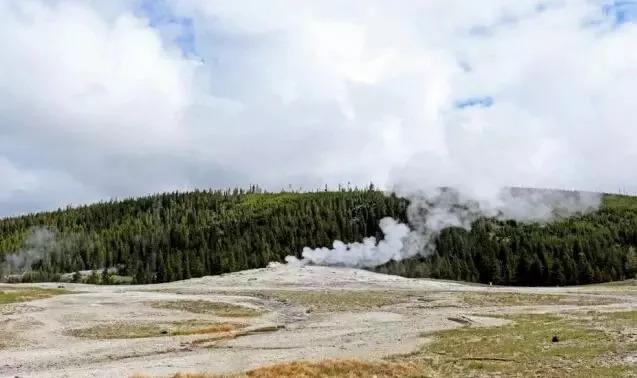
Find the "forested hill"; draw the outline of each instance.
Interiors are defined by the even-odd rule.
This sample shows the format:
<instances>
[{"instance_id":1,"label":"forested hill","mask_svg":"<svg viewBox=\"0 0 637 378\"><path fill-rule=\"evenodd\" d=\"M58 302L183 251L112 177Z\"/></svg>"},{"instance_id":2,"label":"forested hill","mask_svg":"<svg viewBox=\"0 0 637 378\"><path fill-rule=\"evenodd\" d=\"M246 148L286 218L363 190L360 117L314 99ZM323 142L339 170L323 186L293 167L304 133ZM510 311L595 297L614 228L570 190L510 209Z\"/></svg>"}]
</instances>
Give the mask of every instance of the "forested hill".
<instances>
[{"instance_id":1,"label":"forested hill","mask_svg":"<svg viewBox=\"0 0 637 378\"><path fill-rule=\"evenodd\" d=\"M60 273L118 267L121 275L129 275L138 283L162 282L260 267L301 251L303 247L330 246L334 238L349 242L371 235L381 237L377 221L387 215L406 222L407 200L384 194L373 189L304 193L262 193L255 188L247 191L198 191L187 193L170 193L0 220L0 259L21 250L20 256L33 261L33 272L25 277L30 280L56 280ZM631 278L637 273L637 198L606 195L603 208L592 214L563 220L546 225L524 224L483 219L476 222L470 231L454 228L446 229L437 240L437 254L427 258L416 258L379 267L378 271L416 277L429 277L519 285L577 284ZM10 258L14 264L22 259Z\"/></svg>"},{"instance_id":2,"label":"forested hill","mask_svg":"<svg viewBox=\"0 0 637 378\"><path fill-rule=\"evenodd\" d=\"M56 279L55 273L117 266L121 268L120 274L133 276L137 283L163 282L266 266L269 261L281 261L285 256L299 253L304 246L330 246L335 238L351 241L379 233L378 220L388 215L404 220L407 201L372 190L302 193L262 193L254 187L252 190L210 191L161 194L143 198L97 204L78 208L0 220L0 256L22 249L44 251L42 262L34 264L34 269L42 272L28 275L30 279ZM40 245L41 236L32 234L44 227L53 232L56 241Z\"/></svg>"},{"instance_id":3,"label":"forested hill","mask_svg":"<svg viewBox=\"0 0 637 378\"><path fill-rule=\"evenodd\" d=\"M417 257L399 262L391 262L375 269L380 272L411 277L429 277L476 282L528 286L585 284L635 278L637 271L637 197L614 195L605 195L600 209L594 213L564 219L546 224L525 224L512 221L498 221L490 219L482 219L474 222L470 231L457 227L444 229L436 240L436 254L427 258Z\"/></svg>"}]
</instances>

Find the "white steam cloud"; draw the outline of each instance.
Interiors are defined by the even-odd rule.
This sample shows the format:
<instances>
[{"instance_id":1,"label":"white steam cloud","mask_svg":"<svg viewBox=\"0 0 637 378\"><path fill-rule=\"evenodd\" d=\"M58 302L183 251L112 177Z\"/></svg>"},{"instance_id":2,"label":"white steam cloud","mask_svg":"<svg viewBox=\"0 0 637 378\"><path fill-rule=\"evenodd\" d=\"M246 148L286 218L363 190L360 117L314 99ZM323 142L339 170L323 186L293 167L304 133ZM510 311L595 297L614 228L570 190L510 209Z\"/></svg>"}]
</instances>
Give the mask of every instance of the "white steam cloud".
<instances>
[{"instance_id":1,"label":"white steam cloud","mask_svg":"<svg viewBox=\"0 0 637 378\"><path fill-rule=\"evenodd\" d=\"M484 196L480 197L449 188L439 188L434 190L420 191L407 195L411 202L408 211L410 227L391 218L383 218L379 223L385 239L377 241L374 237L365 238L362 243L346 243L336 240L331 248L303 248L301 260L289 255L285 260L290 264L306 264L368 268L378 266L393 260L398 261L418 255L427 256L435 251L434 238L446 227L461 227L469 230L473 222L482 217L487 217L503 220L511 219L526 222L544 222L589 212L598 209L601 203L601 195L596 193L533 189L509 188L499 190L492 196Z\"/></svg>"},{"instance_id":2,"label":"white steam cloud","mask_svg":"<svg viewBox=\"0 0 637 378\"><path fill-rule=\"evenodd\" d=\"M44 228L34 228L26 239L24 248L14 253L9 254L4 257L4 261L0 265L0 273L7 274L21 274L30 271L33 265L41 261L49 255L54 250L56 243L56 238L54 233L48 229Z\"/></svg>"},{"instance_id":3,"label":"white steam cloud","mask_svg":"<svg viewBox=\"0 0 637 378\"><path fill-rule=\"evenodd\" d=\"M398 222L391 218L387 217L380 220L380 228L385 236L383 240L377 241L375 237L369 237L364 239L362 243L345 243L338 240L333 242L333 248L322 248L312 249L306 246L302 252L303 260L299 260L292 256L287 256L286 261L293 264L298 263L304 264L309 263L316 265L329 265L355 267L373 267L391 260L401 260L405 244L410 234L410 230L408 226Z\"/></svg>"}]
</instances>

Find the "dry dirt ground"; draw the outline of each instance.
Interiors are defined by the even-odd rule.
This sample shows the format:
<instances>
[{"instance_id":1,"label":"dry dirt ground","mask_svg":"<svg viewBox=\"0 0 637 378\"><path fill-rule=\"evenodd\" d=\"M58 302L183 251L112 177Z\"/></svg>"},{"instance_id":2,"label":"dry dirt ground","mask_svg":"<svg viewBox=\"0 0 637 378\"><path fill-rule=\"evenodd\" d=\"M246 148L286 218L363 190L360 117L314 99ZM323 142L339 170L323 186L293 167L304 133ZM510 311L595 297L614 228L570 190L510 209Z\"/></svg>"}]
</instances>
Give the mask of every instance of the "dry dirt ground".
<instances>
[{"instance_id":1,"label":"dry dirt ground","mask_svg":"<svg viewBox=\"0 0 637 378\"><path fill-rule=\"evenodd\" d=\"M179 372L203 372L211 374L234 374L269 364L301 360L312 361L353 358L370 361L398 355L408 355L427 346L438 332L463 327L507 327L515 314L586 314L637 310L637 293L635 285L601 285L560 288L518 288L475 285L435 280L409 279L352 269L308 266L300 267L280 265L273 267L157 285L131 286L98 286L78 284L63 284L66 291L43 299L37 296L20 302L0 304L0 377L123 377L139 374L150 376L171 376ZM621 357L626 365L637 362L635 351ZM18 290L26 286L0 285L0 292ZM26 287L57 288L59 284L35 284ZM636 333L630 326L627 331L633 343Z\"/></svg>"}]
</instances>

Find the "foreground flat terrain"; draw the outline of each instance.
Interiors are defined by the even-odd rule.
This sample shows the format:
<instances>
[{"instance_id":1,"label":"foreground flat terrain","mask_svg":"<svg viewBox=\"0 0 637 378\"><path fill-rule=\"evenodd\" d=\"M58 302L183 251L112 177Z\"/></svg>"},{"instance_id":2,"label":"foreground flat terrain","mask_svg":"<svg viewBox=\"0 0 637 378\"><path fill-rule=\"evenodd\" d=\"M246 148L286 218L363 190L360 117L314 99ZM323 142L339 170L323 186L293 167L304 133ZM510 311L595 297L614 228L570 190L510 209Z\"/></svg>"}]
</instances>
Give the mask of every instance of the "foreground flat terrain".
<instances>
[{"instance_id":1,"label":"foreground flat terrain","mask_svg":"<svg viewBox=\"0 0 637 378\"><path fill-rule=\"evenodd\" d=\"M560 288L527 288L495 287L383 275L354 269L322 267L279 266L157 285L131 286L97 286L77 284L0 285L0 377L84 377L169 376L189 372L211 375L289 376L339 376L358 370L360 376L510 376L637 376L637 287L635 282Z\"/></svg>"}]
</instances>

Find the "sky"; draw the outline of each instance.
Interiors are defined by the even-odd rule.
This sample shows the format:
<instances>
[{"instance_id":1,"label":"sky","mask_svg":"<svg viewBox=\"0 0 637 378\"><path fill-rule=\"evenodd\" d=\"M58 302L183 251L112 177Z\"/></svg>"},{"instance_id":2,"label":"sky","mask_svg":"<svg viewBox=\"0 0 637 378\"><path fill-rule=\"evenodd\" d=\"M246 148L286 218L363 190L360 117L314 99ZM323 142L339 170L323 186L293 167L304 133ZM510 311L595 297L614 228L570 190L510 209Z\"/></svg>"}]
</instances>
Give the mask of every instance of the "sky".
<instances>
[{"instance_id":1,"label":"sky","mask_svg":"<svg viewBox=\"0 0 637 378\"><path fill-rule=\"evenodd\" d=\"M387 190L456 185L479 193L503 186L525 186L637 193L637 130L635 125L637 70L637 1L628 0L487 0L353 1L99 0L0 0L0 217L99 201L167 191L257 185L273 190L374 184Z\"/></svg>"}]
</instances>

